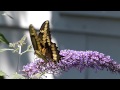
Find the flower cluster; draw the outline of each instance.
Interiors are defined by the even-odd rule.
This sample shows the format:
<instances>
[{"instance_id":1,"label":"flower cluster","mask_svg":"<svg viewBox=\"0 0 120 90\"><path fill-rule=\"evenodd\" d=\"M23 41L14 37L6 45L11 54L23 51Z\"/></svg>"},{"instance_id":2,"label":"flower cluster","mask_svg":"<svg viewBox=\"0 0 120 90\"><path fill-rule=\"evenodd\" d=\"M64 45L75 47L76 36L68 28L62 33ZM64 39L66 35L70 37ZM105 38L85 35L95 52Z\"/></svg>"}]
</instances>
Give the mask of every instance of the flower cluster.
<instances>
[{"instance_id":1,"label":"flower cluster","mask_svg":"<svg viewBox=\"0 0 120 90\"><path fill-rule=\"evenodd\" d=\"M50 61L47 63L43 62L45 61L41 59L38 59L34 62L31 63L24 66L23 65L23 69L22 71L29 77L30 77L35 74L37 73L50 72L54 74L59 72L60 71L67 71L72 68L73 68L73 67L77 69L81 72L83 69L88 68L92 68L98 70L103 70L105 68L110 71L114 72L118 72L119 74L120 70L120 64L116 64L118 63L114 61L114 60L109 57L111 56L107 56L102 53L100 53L96 51L83 51L67 50L61 50L60 53L61 56L63 56L59 62L60 63L55 64L54 62Z\"/></svg>"}]
</instances>

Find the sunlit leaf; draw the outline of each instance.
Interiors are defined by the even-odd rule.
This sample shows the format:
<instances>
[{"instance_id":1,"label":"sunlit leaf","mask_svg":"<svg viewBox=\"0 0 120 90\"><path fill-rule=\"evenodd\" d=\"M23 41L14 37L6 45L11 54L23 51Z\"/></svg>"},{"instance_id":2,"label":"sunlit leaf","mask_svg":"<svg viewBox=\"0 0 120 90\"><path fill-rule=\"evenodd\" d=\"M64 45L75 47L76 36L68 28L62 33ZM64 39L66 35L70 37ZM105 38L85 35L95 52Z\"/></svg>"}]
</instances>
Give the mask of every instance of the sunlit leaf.
<instances>
[{"instance_id":1,"label":"sunlit leaf","mask_svg":"<svg viewBox=\"0 0 120 90\"><path fill-rule=\"evenodd\" d=\"M0 76L6 76L8 75L4 72L0 70Z\"/></svg>"},{"instance_id":2,"label":"sunlit leaf","mask_svg":"<svg viewBox=\"0 0 120 90\"><path fill-rule=\"evenodd\" d=\"M42 76L46 73L38 73L34 75L30 78L33 79L38 79L42 78Z\"/></svg>"},{"instance_id":3,"label":"sunlit leaf","mask_svg":"<svg viewBox=\"0 0 120 90\"><path fill-rule=\"evenodd\" d=\"M8 45L9 45L9 41L6 39L2 33L0 33L0 43L4 43Z\"/></svg>"},{"instance_id":4,"label":"sunlit leaf","mask_svg":"<svg viewBox=\"0 0 120 90\"><path fill-rule=\"evenodd\" d=\"M22 46L26 44L25 41L27 37L26 36L25 34L17 43L18 45Z\"/></svg>"},{"instance_id":5,"label":"sunlit leaf","mask_svg":"<svg viewBox=\"0 0 120 90\"><path fill-rule=\"evenodd\" d=\"M12 79L25 79L25 77L20 74L16 73L15 72L12 76Z\"/></svg>"},{"instance_id":6,"label":"sunlit leaf","mask_svg":"<svg viewBox=\"0 0 120 90\"><path fill-rule=\"evenodd\" d=\"M12 79L25 79L25 77L20 74L16 73L14 75L13 73Z\"/></svg>"}]
</instances>

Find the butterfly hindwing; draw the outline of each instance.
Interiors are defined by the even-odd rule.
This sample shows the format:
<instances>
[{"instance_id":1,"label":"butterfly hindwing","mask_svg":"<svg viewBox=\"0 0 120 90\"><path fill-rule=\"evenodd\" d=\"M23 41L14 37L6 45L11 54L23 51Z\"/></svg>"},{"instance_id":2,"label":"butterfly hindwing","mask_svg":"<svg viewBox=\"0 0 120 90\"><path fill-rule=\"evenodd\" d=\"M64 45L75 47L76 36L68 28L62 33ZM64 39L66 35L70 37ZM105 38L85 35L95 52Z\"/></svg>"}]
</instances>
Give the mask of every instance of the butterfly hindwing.
<instances>
[{"instance_id":1,"label":"butterfly hindwing","mask_svg":"<svg viewBox=\"0 0 120 90\"><path fill-rule=\"evenodd\" d=\"M52 57L54 62L59 62L59 61L61 57L59 54L59 52L58 48L55 43L52 43L51 46Z\"/></svg>"}]
</instances>

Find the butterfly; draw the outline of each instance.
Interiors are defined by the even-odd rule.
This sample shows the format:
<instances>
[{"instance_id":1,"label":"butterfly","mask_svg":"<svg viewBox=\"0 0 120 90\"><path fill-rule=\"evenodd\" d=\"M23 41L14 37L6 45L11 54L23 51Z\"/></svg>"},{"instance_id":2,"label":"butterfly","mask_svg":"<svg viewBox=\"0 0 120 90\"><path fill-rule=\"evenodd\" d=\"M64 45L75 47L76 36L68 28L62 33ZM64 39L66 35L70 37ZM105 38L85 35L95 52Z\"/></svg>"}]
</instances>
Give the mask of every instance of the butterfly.
<instances>
[{"instance_id":1,"label":"butterfly","mask_svg":"<svg viewBox=\"0 0 120 90\"><path fill-rule=\"evenodd\" d=\"M42 58L45 62L49 62L47 61L52 60L54 62L59 62L59 60L60 60L62 56L60 55L59 54L60 50L59 52L57 45L56 47L56 44L51 41L51 36L50 31L49 22L47 19L44 23L43 21L43 24L42 24L38 34L37 33L37 32L34 28L32 24L30 24L29 29L30 36L33 47L36 55L40 58Z\"/></svg>"}]
</instances>

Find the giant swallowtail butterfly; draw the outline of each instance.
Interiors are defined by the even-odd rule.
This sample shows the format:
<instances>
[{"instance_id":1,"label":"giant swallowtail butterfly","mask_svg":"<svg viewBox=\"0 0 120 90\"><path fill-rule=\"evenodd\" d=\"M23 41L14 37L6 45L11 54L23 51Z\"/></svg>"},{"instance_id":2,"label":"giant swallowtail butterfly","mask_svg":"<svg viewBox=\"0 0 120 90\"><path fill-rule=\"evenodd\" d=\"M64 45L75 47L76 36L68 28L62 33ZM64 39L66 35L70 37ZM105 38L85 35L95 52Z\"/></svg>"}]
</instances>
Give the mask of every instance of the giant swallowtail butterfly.
<instances>
[{"instance_id":1,"label":"giant swallowtail butterfly","mask_svg":"<svg viewBox=\"0 0 120 90\"><path fill-rule=\"evenodd\" d=\"M46 21L42 24L38 34L37 33L37 32L32 25L33 24L30 24L29 29L29 31L33 47L36 55L40 58L42 58L46 63L48 60L52 60L54 62L59 62L59 61L61 57L59 54L59 52L58 48L55 43L52 43L51 40L51 36L50 32L49 21L48 20Z\"/></svg>"}]
</instances>

